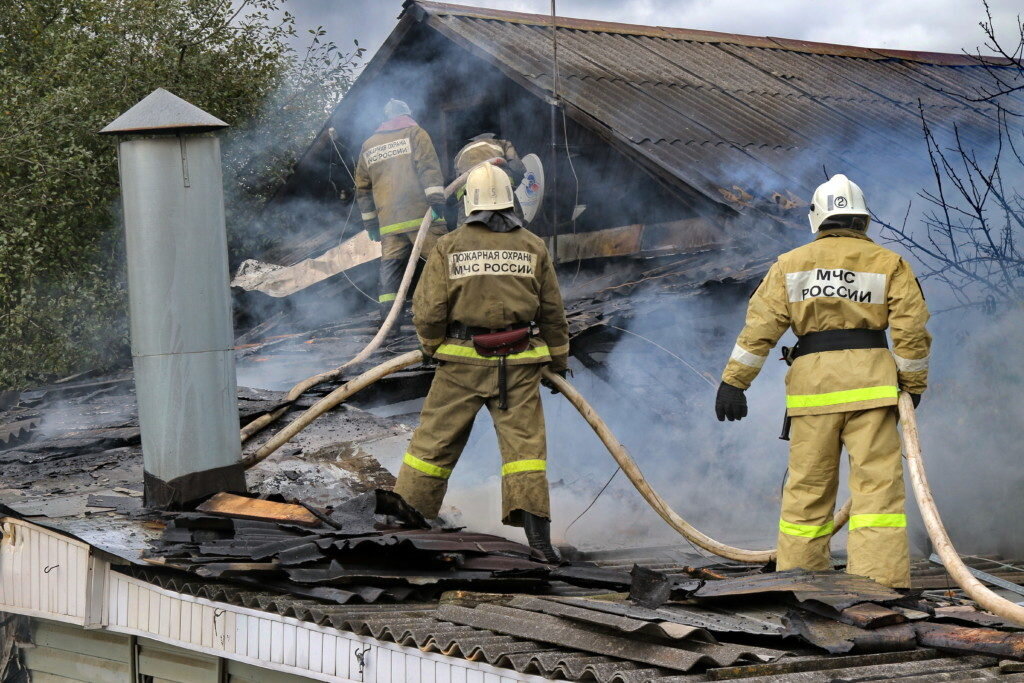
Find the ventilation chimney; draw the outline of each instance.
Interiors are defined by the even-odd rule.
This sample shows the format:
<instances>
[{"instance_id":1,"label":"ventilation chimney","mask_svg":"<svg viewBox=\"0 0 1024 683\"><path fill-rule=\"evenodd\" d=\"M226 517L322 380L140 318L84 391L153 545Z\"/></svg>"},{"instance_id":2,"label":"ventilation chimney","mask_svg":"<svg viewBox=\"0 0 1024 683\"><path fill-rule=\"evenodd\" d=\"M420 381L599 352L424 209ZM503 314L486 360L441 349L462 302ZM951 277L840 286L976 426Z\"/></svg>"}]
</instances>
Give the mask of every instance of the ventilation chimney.
<instances>
[{"instance_id":1,"label":"ventilation chimney","mask_svg":"<svg viewBox=\"0 0 1024 683\"><path fill-rule=\"evenodd\" d=\"M118 147L120 179L126 237L132 350L145 471L145 503L151 507L177 507L218 491L245 491L244 471L240 463L240 445L220 149L218 139L212 132L228 125L164 89L159 88L100 131L121 136Z\"/></svg>"}]
</instances>

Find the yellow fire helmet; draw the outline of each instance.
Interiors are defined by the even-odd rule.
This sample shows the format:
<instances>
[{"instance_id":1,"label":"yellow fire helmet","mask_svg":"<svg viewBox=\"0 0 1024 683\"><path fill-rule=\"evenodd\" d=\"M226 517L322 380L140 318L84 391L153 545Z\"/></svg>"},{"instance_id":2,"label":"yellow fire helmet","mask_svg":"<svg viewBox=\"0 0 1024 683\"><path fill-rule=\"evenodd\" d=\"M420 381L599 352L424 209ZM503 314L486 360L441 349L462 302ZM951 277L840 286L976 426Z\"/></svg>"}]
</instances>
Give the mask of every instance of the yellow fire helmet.
<instances>
[{"instance_id":1,"label":"yellow fire helmet","mask_svg":"<svg viewBox=\"0 0 1024 683\"><path fill-rule=\"evenodd\" d=\"M863 217L863 220L855 220L851 227L866 230L870 222L870 215L861 188L842 174L836 174L816 189L813 196L808 217L812 233L817 233L823 224L830 218L838 216L846 216Z\"/></svg>"},{"instance_id":2,"label":"yellow fire helmet","mask_svg":"<svg viewBox=\"0 0 1024 683\"><path fill-rule=\"evenodd\" d=\"M480 211L499 210L511 208L514 204L513 192L508 174L496 166L490 163L482 163L469 172L465 187L466 191L464 196L465 212L468 218L473 212Z\"/></svg>"}]
</instances>

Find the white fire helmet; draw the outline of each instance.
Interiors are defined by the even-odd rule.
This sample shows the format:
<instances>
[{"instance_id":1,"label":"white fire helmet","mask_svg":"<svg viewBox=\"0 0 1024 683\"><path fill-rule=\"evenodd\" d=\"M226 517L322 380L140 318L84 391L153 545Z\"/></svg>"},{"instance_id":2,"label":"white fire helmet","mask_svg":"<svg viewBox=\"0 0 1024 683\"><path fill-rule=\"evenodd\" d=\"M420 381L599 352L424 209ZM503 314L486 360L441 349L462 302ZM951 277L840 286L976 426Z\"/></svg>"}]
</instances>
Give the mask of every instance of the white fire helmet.
<instances>
[{"instance_id":1,"label":"white fire helmet","mask_svg":"<svg viewBox=\"0 0 1024 683\"><path fill-rule=\"evenodd\" d=\"M808 216L812 233L817 233L823 224L830 218L838 216L844 216L863 217L863 220L855 220L853 226L859 229L866 230L870 221L870 215L862 191L859 186L851 181L844 174L836 174L816 189L813 196Z\"/></svg>"},{"instance_id":2,"label":"white fire helmet","mask_svg":"<svg viewBox=\"0 0 1024 683\"><path fill-rule=\"evenodd\" d=\"M471 170L466 181L464 198L465 212L468 217L475 211L503 210L514 206L513 192L508 174L496 166L490 163L482 163Z\"/></svg>"}]
</instances>

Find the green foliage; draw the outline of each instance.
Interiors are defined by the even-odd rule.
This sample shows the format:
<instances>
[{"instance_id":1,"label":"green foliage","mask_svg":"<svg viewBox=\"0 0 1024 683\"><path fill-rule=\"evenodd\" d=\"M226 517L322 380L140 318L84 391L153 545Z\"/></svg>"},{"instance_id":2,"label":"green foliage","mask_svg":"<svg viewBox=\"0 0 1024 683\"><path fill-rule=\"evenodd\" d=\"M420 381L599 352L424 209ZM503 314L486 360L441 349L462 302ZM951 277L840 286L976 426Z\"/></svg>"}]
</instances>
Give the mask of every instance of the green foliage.
<instances>
[{"instance_id":1,"label":"green foliage","mask_svg":"<svg viewBox=\"0 0 1024 683\"><path fill-rule=\"evenodd\" d=\"M18 388L86 369L111 367L126 360L127 326L121 227L118 223L118 189L115 141L96 132L157 87L163 87L233 125L225 137L225 187L229 189L228 217L233 247L251 248L243 236L255 210L285 175L350 81L363 49L341 54L319 29L310 32L308 50L299 53L291 47L298 39L292 16L281 7L283 0L15 0L0 12L0 388Z\"/></svg>"}]
</instances>

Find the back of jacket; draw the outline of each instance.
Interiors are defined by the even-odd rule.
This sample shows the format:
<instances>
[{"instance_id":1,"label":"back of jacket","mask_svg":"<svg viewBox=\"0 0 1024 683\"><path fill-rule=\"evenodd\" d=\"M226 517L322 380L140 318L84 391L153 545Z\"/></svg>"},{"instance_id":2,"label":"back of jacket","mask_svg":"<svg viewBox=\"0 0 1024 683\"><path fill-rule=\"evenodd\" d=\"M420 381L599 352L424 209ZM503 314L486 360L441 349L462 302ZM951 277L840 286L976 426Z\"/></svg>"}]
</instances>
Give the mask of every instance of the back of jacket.
<instances>
[{"instance_id":1,"label":"back of jacket","mask_svg":"<svg viewBox=\"0 0 1024 683\"><path fill-rule=\"evenodd\" d=\"M495 138L473 141L464 146L456 155L454 162L456 176L466 172L478 164L496 157L505 159L509 161L514 160L518 161L519 157L511 142Z\"/></svg>"},{"instance_id":2,"label":"back of jacket","mask_svg":"<svg viewBox=\"0 0 1024 683\"><path fill-rule=\"evenodd\" d=\"M414 296L413 317L421 345L437 359L480 365L496 365L498 360L477 354L471 341L447 337L448 326L457 322L465 326L497 330L537 323L540 335L531 339L531 349L507 357L508 365L550 362L553 370L566 368L568 349L568 331L562 298L553 266L545 242L523 227L507 232L494 232L481 223L468 222L439 240L428 260Z\"/></svg>"},{"instance_id":3,"label":"back of jacket","mask_svg":"<svg viewBox=\"0 0 1024 683\"><path fill-rule=\"evenodd\" d=\"M823 231L815 241L780 256L751 298L744 326L723 375L723 381L746 390L781 336L791 326L797 336L819 331L853 329L891 330L892 349L850 349L813 353L797 357L787 375L787 413L794 416L851 411L896 404L899 389L921 394L926 387L931 338L925 327L929 316L923 293L908 263L895 252L875 244L862 231L841 229Z\"/></svg>"},{"instance_id":4,"label":"back of jacket","mask_svg":"<svg viewBox=\"0 0 1024 683\"><path fill-rule=\"evenodd\" d=\"M417 230L430 204L444 203L443 180L438 159L429 135L409 118L410 125L394 130L379 130L364 142L358 161L355 176L357 197L364 222L378 221L381 235L409 232Z\"/></svg>"}]
</instances>

